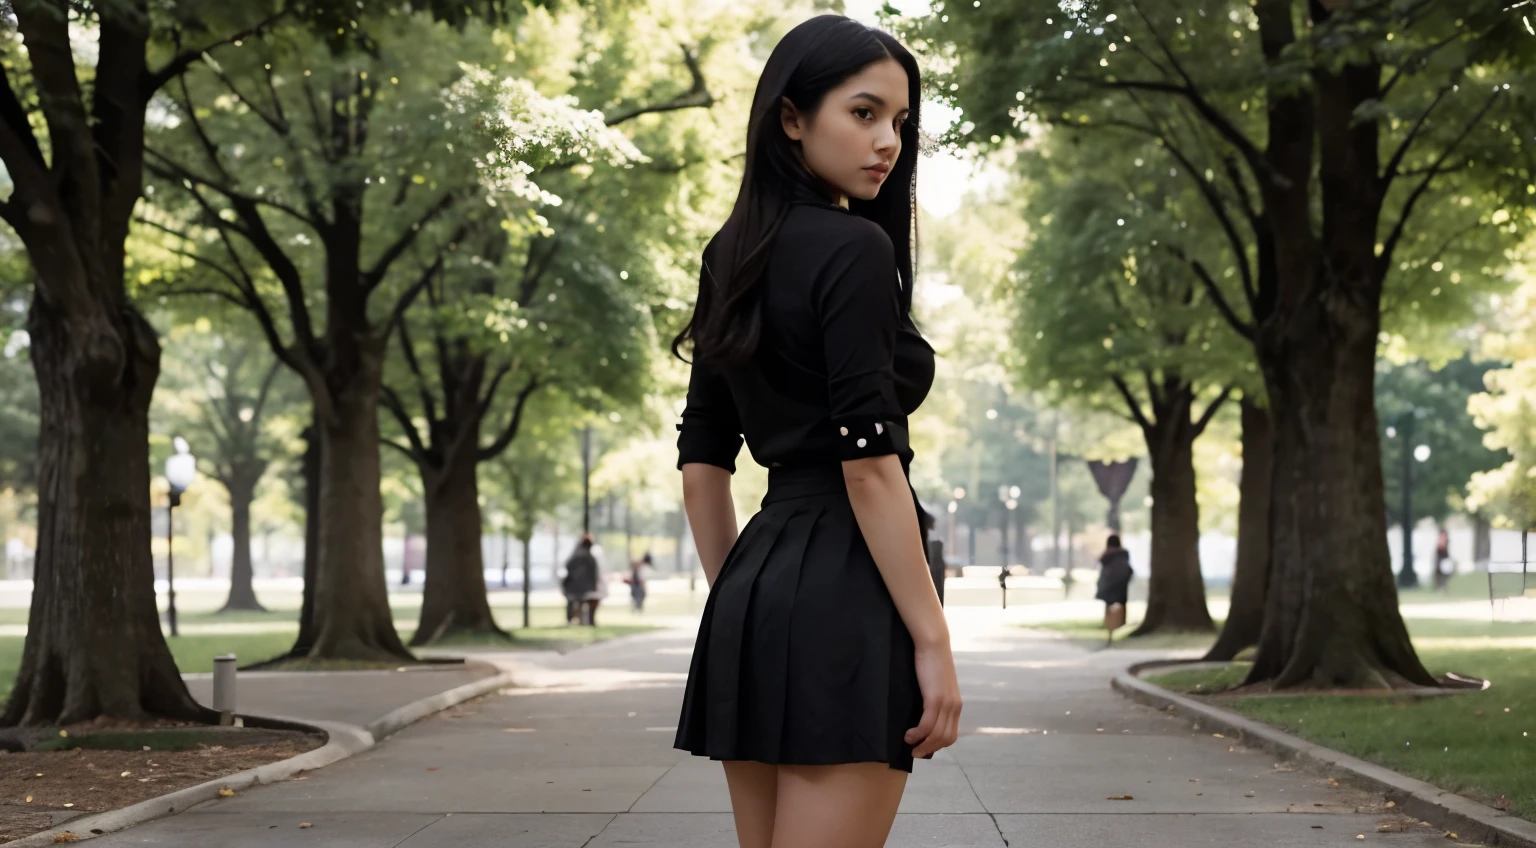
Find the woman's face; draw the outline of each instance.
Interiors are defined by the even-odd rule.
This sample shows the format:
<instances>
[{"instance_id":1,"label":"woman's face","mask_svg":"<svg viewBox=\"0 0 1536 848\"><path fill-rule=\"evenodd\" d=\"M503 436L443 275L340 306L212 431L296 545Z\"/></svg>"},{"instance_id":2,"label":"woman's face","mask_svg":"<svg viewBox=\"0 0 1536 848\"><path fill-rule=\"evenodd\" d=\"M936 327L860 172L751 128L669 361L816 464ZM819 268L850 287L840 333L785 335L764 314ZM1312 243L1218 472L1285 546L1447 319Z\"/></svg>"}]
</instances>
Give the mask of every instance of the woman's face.
<instances>
[{"instance_id":1,"label":"woman's face","mask_svg":"<svg viewBox=\"0 0 1536 848\"><path fill-rule=\"evenodd\" d=\"M804 163L842 206L852 196L866 201L875 198L901 151L900 127L909 114L907 73L899 63L889 58L871 64L827 93L818 109L810 116L797 110L786 97L781 103L781 121L787 137L798 142Z\"/></svg>"}]
</instances>

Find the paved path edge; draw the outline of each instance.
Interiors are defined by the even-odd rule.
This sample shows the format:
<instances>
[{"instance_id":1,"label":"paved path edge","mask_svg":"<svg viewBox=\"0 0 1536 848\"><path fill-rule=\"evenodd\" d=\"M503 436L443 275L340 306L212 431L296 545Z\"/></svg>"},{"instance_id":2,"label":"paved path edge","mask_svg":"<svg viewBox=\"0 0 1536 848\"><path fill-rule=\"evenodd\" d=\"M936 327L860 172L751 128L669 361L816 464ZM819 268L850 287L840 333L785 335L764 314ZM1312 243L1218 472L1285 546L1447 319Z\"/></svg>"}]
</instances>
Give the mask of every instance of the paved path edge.
<instances>
[{"instance_id":1,"label":"paved path edge","mask_svg":"<svg viewBox=\"0 0 1536 848\"><path fill-rule=\"evenodd\" d=\"M1170 691L1138 678L1140 672L1168 664L1158 661L1134 665L1112 679L1112 688L1130 700L1174 714L1181 713L1198 717L1202 727L1235 738L1250 746L1315 765L1365 790L1381 794L1404 813L1458 835L1461 839L1481 843L1490 848L1536 848L1536 824L1497 810L1419 780L1311 742L1227 710Z\"/></svg>"},{"instance_id":2,"label":"paved path edge","mask_svg":"<svg viewBox=\"0 0 1536 848\"><path fill-rule=\"evenodd\" d=\"M343 723L270 717L285 722L308 727L327 733L327 742L320 747L293 757L215 779L118 809L79 817L44 831L2 844L7 848L36 848L60 844L59 836L67 832L83 841L177 814L204 803L217 800L222 789L239 791L252 787L286 780L301 772L318 769L371 749L387 737L424 718L470 700L513 685L512 672L501 673L424 698L391 711L363 728Z\"/></svg>"}]
</instances>

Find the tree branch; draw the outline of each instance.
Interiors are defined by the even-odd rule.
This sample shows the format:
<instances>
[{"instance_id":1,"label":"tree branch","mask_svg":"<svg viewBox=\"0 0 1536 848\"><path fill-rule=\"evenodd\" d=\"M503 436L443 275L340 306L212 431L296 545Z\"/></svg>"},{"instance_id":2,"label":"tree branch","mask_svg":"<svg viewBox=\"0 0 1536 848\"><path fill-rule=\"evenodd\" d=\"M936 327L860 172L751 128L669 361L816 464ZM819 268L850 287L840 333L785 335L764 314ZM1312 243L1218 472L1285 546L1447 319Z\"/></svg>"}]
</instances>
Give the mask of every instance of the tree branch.
<instances>
[{"instance_id":1,"label":"tree branch","mask_svg":"<svg viewBox=\"0 0 1536 848\"><path fill-rule=\"evenodd\" d=\"M1192 269L1211 297L1218 310L1233 330L1246 339L1254 340L1256 331L1255 326L1242 320L1233 309L1221 291L1218 283L1200 261L1190 256L1180 247L1163 243L1161 247L1183 261Z\"/></svg>"},{"instance_id":2,"label":"tree branch","mask_svg":"<svg viewBox=\"0 0 1536 848\"><path fill-rule=\"evenodd\" d=\"M4 152L4 160L13 180L17 179L17 171L24 168L38 175L46 170L47 163L31 126L26 109L22 105L11 83L7 69L0 63L0 113L0 135L5 137L0 144L0 151Z\"/></svg>"},{"instance_id":3,"label":"tree branch","mask_svg":"<svg viewBox=\"0 0 1536 848\"><path fill-rule=\"evenodd\" d=\"M1221 407L1230 396L1233 390L1231 385L1223 388L1218 397L1211 402L1195 425L1195 438L1202 434Z\"/></svg>"},{"instance_id":4,"label":"tree branch","mask_svg":"<svg viewBox=\"0 0 1536 848\"><path fill-rule=\"evenodd\" d=\"M421 366L415 353L406 322L400 320L398 327L402 352L409 368L415 377L424 412L430 422L434 422L438 420L435 402L428 388Z\"/></svg>"},{"instance_id":5,"label":"tree branch","mask_svg":"<svg viewBox=\"0 0 1536 848\"><path fill-rule=\"evenodd\" d=\"M427 289L436 275L443 270L445 259L444 254L439 253L437 258L399 298L390 313L389 317L379 329L379 338L386 339L393 331L396 324L403 326L403 317L405 312L423 291Z\"/></svg>"},{"instance_id":6,"label":"tree branch","mask_svg":"<svg viewBox=\"0 0 1536 848\"><path fill-rule=\"evenodd\" d=\"M1154 425L1145 415L1138 401L1122 377L1116 374L1111 374L1111 380L1126 402L1135 422L1145 431L1150 431L1154 429Z\"/></svg>"},{"instance_id":7,"label":"tree branch","mask_svg":"<svg viewBox=\"0 0 1536 848\"><path fill-rule=\"evenodd\" d=\"M684 59L691 77L691 86L687 91L663 102L621 110L605 118L605 124L611 128L644 114L668 112L689 108L710 108L715 102L715 98L709 91L697 57L693 49L685 45L681 47L684 54Z\"/></svg>"},{"instance_id":8,"label":"tree branch","mask_svg":"<svg viewBox=\"0 0 1536 848\"><path fill-rule=\"evenodd\" d=\"M1405 201L1398 219L1388 237L1384 240L1382 253L1377 259L1377 269L1378 280L1383 279L1391 264L1393 255L1416 205L1425 194L1447 160L1476 127L1498 99L1503 90L1495 90L1452 143L1445 148L1429 171Z\"/></svg>"},{"instance_id":9,"label":"tree branch","mask_svg":"<svg viewBox=\"0 0 1536 848\"><path fill-rule=\"evenodd\" d=\"M425 226L442 213L453 206L461 197L463 192L452 191L444 193L418 220L401 232L390 246L386 248L370 269L364 273L362 282L365 293L370 293L382 283L391 265L412 246ZM463 237L466 228L462 227L449 242L455 242Z\"/></svg>"},{"instance_id":10,"label":"tree branch","mask_svg":"<svg viewBox=\"0 0 1536 848\"><path fill-rule=\"evenodd\" d=\"M258 35L290 13L291 9L285 5L283 9L252 26L226 37L201 46L181 52L156 71L148 72L141 86L141 97L145 103L160 89L170 81L182 75L196 62L213 49Z\"/></svg>"},{"instance_id":11,"label":"tree branch","mask_svg":"<svg viewBox=\"0 0 1536 848\"><path fill-rule=\"evenodd\" d=\"M483 419L488 412L503 379L513 368L512 364L507 364L498 369L490 381L483 397L476 405L476 419Z\"/></svg>"},{"instance_id":12,"label":"tree branch","mask_svg":"<svg viewBox=\"0 0 1536 848\"><path fill-rule=\"evenodd\" d=\"M409 450L401 448L418 465L428 460L429 453L422 441L418 430L405 408L398 395L390 385L384 383L381 387L381 404L393 415L411 445ZM385 444L390 444L392 440L384 439Z\"/></svg>"},{"instance_id":13,"label":"tree branch","mask_svg":"<svg viewBox=\"0 0 1536 848\"><path fill-rule=\"evenodd\" d=\"M1453 89L1457 87L1457 83L1453 81L1440 88L1426 109L1420 114L1388 161L1384 171L1378 179L1378 191L1383 194L1390 188L1391 184L1398 175L1401 164L1424 126L1435 109Z\"/></svg>"},{"instance_id":14,"label":"tree branch","mask_svg":"<svg viewBox=\"0 0 1536 848\"><path fill-rule=\"evenodd\" d=\"M541 383L535 376L519 391L511 418L507 426L491 444L477 452L477 461L486 461L494 458L504 452L514 439L517 434L526 403Z\"/></svg>"}]
</instances>

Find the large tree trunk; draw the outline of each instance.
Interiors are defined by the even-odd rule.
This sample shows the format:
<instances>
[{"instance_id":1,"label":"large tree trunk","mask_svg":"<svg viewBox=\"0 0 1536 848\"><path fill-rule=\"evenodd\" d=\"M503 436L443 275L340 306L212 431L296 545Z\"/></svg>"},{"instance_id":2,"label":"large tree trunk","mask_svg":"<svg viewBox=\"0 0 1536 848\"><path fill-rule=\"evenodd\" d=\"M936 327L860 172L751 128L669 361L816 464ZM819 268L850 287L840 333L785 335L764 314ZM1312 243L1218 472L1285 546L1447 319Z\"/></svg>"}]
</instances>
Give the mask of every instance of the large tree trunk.
<instances>
[{"instance_id":1,"label":"large tree trunk","mask_svg":"<svg viewBox=\"0 0 1536 848\"><path fill-rule=\"evenodd\" d=\"M1271 570L1263 631L1250 681L1283 686L1378 688L1436 684L1415 654L1398 608L1398 596L1386 543L1386 515L1374 399L1374 369L1379 319L1376 302L1355 305L1340 297L1337 302L1318 296L1296 305L1284 335L1261 336L1260 360L1266 376L1274 426L1274 457ZM1320 288L1343 287L1319 268Z\"/></svg>"},{"instance_id":2,"label":"large tree trunk","mask_svg":"<svg viewBox=\"0 0 1536 848\"><path fill-rule=\"evenodd\" d=\"M1145 619L1132 635L1141 636L1159 632L1211 631L1215 627L1208 611L1199 555L1199 520L1193 452L1195 429L1189 418L1188 404L1181 404L1182 413L1166 413L1155 427L1146 433L1152 468L1152 541L1148 608Z\"/></svg>"},{"instance_id":3,"label":"large tree trunk","mask_svg":"<svg viewBox=\"0 0 1536 848\"><path fill-rule=\"evenodd\" d=\"M1217 642L1205 657L1206 661L1230 661L1247 648L1257 644L1262 629L1270 554L1270 497L1273 457L1271 426L1268 411L1245 397L1241 403L1242 451L1243 463L1239 483L1240 497L1236 559L1229 612Z\"/></svg>"},{"instance_id":4,"label":"large tree trunk","mask_svg":"<svg viewBox=\"0 0 1536 848\"><path fill-rule=\"evenodd\" d=\"M484 574L481 515L476 468L477 439L464 438L447 450L443 469L423 472L426 512L427 557L422 612L412 645L428 645L450 635L463 633L490 634L510 638L496 623L489 606Z\"/></svg>"},{"instance_id":5,"label":"large tree trunk","mask_svg":"<svg viewBox=\"0 0 1536 848\"><path fill-rule=\"evenodd\" d=\"M207 715L187 691L161 632L156 605L150 543L148 409L159 370L160 351L152 329L134 309L90 302L96 309L87 314L59 314L38 295L30 312L31 356L39 385L40 419L38 450L38 541L29 624L16 685L0 724L32 726L76 723L104 716L138 719L154 716L196 720ZM72 288L87 289L83 279Z\"/></svg>"},{"instance_id":6,"label":"large tree trunk","mask_svg":"<svg viewBox=\"0 0 1536 848\"><path fill-rule=\"evenodd\" d=\"M233 543L230 592L226 603L221 612L242 611L264 611L255 594L253 586L253 568L251 550L251 534L250 511L260 474L238 474L226 482L231 504L231 533Z\"/></svg>"},{"instance_id":7,"label":"large tree trunk","mask_svg":"<svg viewBox=\"0 0 1536 848\"><path fill-rule=\"evenodd\" d=\"M1380 96L1383 69L1377 64L1351 64L1313 71L1315 86L1270 93L1268 159L1279 178L1260 183L1274 234L1274 299L1259 321L1254 345L1265 380L1274 428L1270 575L1264 625L1250 682L1292 686L1384 688L1436 684L1415 653L1401 616L1389 553L1374 382L1384 276L1393 263L1391 245L1380 245L1382 199L1379 123L1358 120L1358 107ZM1255 8L1268 39L1286 35L1293 25L1290 6L1265 2Z\"/></svg>"},{"instance_id":8,"label":"large tree trunk","mask_svg":"<svg viewBox=\"0 0 1536 848\"><path fill-rule=\"evenodd\" d=\"M321 422L319 559L317 565L314 617L314 645L307 656L318 659L413 660L395 631L384 574L378 414L380 356L370 351L356 354L361 363L349 381L330 388L329 413Z\"/></svg>"}]
</instances>

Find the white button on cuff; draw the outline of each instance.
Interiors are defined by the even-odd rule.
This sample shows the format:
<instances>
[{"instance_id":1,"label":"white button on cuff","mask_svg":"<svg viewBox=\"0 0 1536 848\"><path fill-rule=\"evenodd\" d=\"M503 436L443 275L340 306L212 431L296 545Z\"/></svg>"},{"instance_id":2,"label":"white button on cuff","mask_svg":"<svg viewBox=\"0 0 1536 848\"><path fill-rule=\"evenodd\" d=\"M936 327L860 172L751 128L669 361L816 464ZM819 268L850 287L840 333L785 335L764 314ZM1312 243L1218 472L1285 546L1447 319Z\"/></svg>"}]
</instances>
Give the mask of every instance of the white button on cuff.
<instances>
[{"instance_id":1,"label":"white button on cuff","mask_svg":"<svg viewBox=\"0 0 1536 848\"><path fill-rule=\"evenodd\" d=\"M878 422L875 425L875 431L877 435L882 434L883 432L883 424Z\"/></svg>"},{"instance_id":2,"label":"white button on cuff","mask_svg":"<svg viewBox=\"0 0 1536 848\"><path fill-rule=\"evenodd\" d=\"M863 438L857 439L857 445L859 448L863 448L867 445L867 440Z\"/></svg>"},{"instance_id":3,"label":"white button on cuff","mask_svg":"<svg viewBox=\"0 0 1536 848\"><path fill-rule=\"evenodd\" d=\"M841 435L846 436L849 434L848 427L840 427L839 430Z\"/></svg>"}]
</instances>

